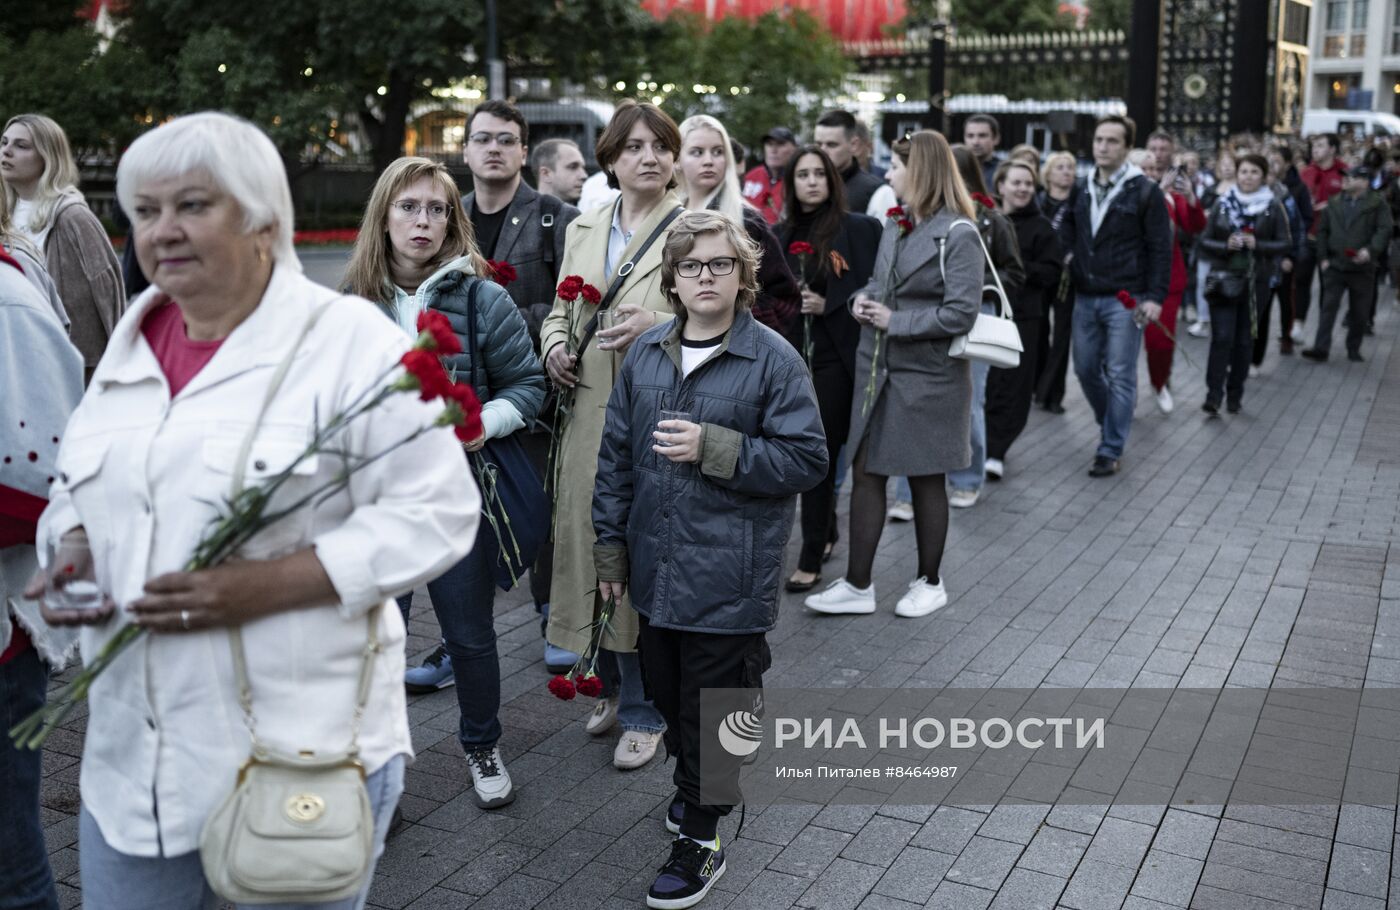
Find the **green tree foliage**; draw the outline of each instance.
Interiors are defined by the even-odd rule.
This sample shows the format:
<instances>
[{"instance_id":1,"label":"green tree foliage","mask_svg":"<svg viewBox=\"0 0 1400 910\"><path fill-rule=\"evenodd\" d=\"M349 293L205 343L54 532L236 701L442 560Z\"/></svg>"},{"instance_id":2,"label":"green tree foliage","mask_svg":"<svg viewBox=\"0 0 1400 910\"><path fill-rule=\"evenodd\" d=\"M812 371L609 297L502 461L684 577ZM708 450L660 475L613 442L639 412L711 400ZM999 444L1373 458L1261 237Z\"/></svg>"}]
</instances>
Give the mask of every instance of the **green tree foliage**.
<instances>
[{"instance_id":1,"label":"green tree foliage","mask_svg":"<svg viewBox=\"0 0 1400 910\"><path fill-rule=\"evenodd\" d=\"M769 13L752 20L731 17L712 23L694 15L674 14L662 24L661 33L644 58L643 75L649 82L674 85L673 93L647 91L635 93L640 99L666 93L662 106L678 121L693 114L706 113L721 119L734 137L751 146L773 125L783 124L795 127L811 120L826 98L837 92L850 68L838 41L808 13L796 11L787 14ZM716 92L694 92L694 85L715 86Z\"/></svg>"}]
</instances>

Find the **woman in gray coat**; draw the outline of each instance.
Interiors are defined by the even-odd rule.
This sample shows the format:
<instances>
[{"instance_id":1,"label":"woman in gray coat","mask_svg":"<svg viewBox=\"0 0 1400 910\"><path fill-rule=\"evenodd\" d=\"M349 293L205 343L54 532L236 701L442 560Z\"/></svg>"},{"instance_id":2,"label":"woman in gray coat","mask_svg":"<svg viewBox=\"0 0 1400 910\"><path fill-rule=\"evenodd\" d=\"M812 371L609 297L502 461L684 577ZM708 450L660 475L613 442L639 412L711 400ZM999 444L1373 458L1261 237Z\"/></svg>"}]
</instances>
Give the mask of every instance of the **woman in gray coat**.
<instances>
[{"instance_id":1,"label":"woman in gray coat","mask_svg":"<svg viewBox=\"0 0 1400 910\"><path fill-rule=\"evenodd\" d=\"M912 488L919 562L918 575L895 608L896 616L924 616L946 605L947 597L939 572L949 522L945 473L967 466L971 458L969 443L972 388L970 362L949 357L951 339L970 330L978 313L984 277L984 255L972 220L973 204L960 179L947 141L935 131L920 131L895 144L888 180L906 204L905 214L887 220L871 282L854 299L853 314L863 327L856 365L857 384L848 447L855 452L850 517L850 554L846 577L805 600L808 607L822 613L873 613L877 602L870 572L884 523L888 477L906 475Z\"/></svg>"}]
</instances>

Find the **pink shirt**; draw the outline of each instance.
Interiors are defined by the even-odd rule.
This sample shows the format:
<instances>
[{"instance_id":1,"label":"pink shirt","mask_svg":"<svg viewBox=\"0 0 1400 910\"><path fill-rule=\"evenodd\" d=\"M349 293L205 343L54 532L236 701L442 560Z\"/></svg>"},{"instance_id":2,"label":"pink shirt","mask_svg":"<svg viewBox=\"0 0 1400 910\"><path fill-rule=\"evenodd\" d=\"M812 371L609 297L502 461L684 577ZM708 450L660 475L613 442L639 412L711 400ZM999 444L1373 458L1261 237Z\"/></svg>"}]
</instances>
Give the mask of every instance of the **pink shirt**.
<instances>
[{"instance_id":1,"label":"pink shirt","mask_svg":"<svg viewBox=\"0 0 1400 910\"><path fill-rule=\"evenodd\" d=\"M187 336L184 320L178 307L171 300L154 306L142 321L141 329L143 336L151 347L169 384L172 400L199 373L219 349L224 339L209 341L192 341Z\"/></svg>"}]
</instances>

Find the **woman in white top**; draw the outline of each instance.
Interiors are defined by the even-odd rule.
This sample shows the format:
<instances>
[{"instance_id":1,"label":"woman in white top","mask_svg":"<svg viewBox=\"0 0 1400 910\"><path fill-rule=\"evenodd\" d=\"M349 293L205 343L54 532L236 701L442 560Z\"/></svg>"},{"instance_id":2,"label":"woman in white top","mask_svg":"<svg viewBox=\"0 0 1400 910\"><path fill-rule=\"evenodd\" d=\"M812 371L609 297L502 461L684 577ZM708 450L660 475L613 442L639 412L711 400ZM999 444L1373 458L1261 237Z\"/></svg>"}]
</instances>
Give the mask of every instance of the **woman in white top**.
<instances>
[{"instance_id":1,"label":"woman in white top","mask_svg":"<svg viewBox=\"0 0 1400 910\"><path fill-rule=\"evenodd\" d=\"M0 138L0 179L17 231L26 237L41 253L71 322L70 336L84 357L86 379L91 376L126 305L120 264L103 228L77 188L78 172L64 131L54 120L39 114L21 114L9 119Z\"/></svg>"},{"instance_id":2,"label":"woman in white top","mask_svg":"<svg viewBox=\"0 0 1400 910\"><path fill-rule=\"evenodd\" d=\"M87 660L130 621L150 630L100 676L92 689L81 777L80 860L87 908L215 907L218 903L204 877L197 849L205 820L232 790L251 743L235 690L230 627L242 627L258 741L282 752L332 754L347 748L372 610L381 643L358 741L381 850L411 750L403 685L405 628L390 599L443 572L464 556L477 530L479 499L451 430L431 430L354 474L345 490L298 510L253 538L232 561L205 571L181 571L230 486L237 458L278 368L295 348L285 380L267 407L244 465L249 488L284 470L306 446L316 422L341 412L401 357L411 344L406 335L362 298L341 296L306 279L293 249L292 201L283 165L272 142L254 126L224 114L204 113L175 119L136 140L118 165L118 194L133 218L138 257L152 283L121 320L61 443L55 488L38 530L41 543L84 528L104 590L119 607L85 613L80 646ZM400 393L349 425L337 444L353 453L379 453L437 417L441 409ZM344 460L323 454L304 461L267 507L283 508L340 474ZM369 887L369 874L357 898L316 907L362 907ZM45 609L49 621L74 623L73 617ZM328 309L299 342L313 312Z\"/></svg>"}]
</instances>

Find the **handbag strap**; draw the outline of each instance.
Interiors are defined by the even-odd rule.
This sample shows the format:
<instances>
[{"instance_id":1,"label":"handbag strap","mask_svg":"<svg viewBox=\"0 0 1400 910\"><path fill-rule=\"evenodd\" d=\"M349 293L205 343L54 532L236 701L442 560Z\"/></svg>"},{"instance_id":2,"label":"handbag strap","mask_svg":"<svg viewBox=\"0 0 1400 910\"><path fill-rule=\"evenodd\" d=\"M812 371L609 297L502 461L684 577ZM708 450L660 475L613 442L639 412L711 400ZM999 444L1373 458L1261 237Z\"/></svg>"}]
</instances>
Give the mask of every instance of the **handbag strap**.
<instances>
[{"instance_id":1,"label":"handbag strap","mask_svg":"<svg viewBox=\"0 0 1400 910\"><path fill-rule=\"evenodd\" d=\"M1000 305L998 316L1008 319L1013 318L1011 305L981 233L973 222L963 217L952 222L939 245L940 273L944 280L946 288L946 274L944 270L944 253L948 236L954 228L960 225L965 225L973 229L984 254L984 258L993 279L994 285L984 285L983 291L994 290L998 297Z\"/></svg>"},{"instance_id":2,"label":"handbag strap","mask_svg":"<svg viewBox=\"0 0 1400 910\"><path fill-rule=\"evenodd\" d=\"M662 219L629 260L620 267L592 316L583 329L578 351L583 352L597 330L598 314L607 308L620 291L627 278L652 245L684 210L683 206L677 205Z\"/></svg>"},{"instance_id":3,"label":"handbag strap","mask_svg":"<svg viewBox=\"0 0 1400 910\"><path fill-rule=\"evenodd\" d=\"M304 340L329 307L328 303L320 306L309 315L287 353L274 371L253 423L241 443L233 469L231 483L231 497L237 497L243 489L247 461L258 431L269 407L281 387ZM257 739L251 685L247 669L246 654L240 627L232 625L228 631L233 668L239 701L255 754L265 754L265 748ZM358 755L358 736L370 689L374 659L380 649L377 624L382 605L368 612L368 639L357 692L348 755Z\"/></svg>"}]
</instances>

